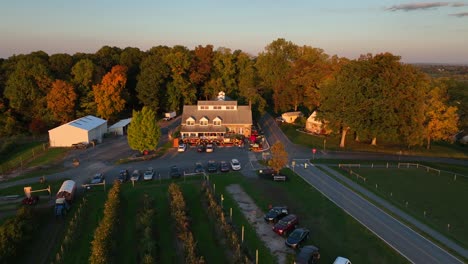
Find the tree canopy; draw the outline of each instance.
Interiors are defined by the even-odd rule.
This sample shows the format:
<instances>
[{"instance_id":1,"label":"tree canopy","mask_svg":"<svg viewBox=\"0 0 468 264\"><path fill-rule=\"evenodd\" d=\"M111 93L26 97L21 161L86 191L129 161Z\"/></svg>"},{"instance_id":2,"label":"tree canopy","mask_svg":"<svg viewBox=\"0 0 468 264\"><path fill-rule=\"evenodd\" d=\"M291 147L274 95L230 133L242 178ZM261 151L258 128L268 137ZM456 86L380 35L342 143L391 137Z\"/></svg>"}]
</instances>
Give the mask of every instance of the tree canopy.
<instances>
[{"instance_id":1,"label":"tree canopy","mask_svg":"<svg viewBox=\"0 0 468 264\"><path fill-rule=\"evenodd\" d=\"M160 129L156 121L156 114L151 108L144 106L141 111L133 111L132 119L129 125L128 130L128 143L131 148L138 151L142 152L146 150L155 150L156 148L161 134Z\"/></svg>"}]
</instances>

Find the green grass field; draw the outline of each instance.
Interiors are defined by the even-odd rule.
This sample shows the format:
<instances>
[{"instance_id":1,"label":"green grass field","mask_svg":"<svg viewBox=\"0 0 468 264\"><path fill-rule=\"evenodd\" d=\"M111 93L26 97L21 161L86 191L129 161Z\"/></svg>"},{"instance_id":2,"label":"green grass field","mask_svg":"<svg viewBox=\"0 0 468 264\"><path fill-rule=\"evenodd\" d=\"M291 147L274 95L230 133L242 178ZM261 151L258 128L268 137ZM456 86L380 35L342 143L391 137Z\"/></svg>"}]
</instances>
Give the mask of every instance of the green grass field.
<instances>
[{"instance_id":1,"label":"green grass field","mask_svg":"<svg viewBox=\"0 0 468 264\"><path fill-rule=\"evenodd\" d=\"M228 184L239 183L250 196L254 199L258 206L266 211L269 204L276 205L286 205L296 214L300 217L300 225L308 228L312 231L309 243L319 247L321 254L321 263L332 263L337 256L345 256L349 258L355 263L408 263L408 261L365 228L300 178L289 171L285 171L291 179L286 182L275 182L262 179L251 179L225 174L209 178L216 184L216 190L223 190ZM225 195L225 208L236 206L229 195ZM260 258L262 263L272 263L264 260Z\"/></svg>"},{"instance_id":2,"label":"green grass field","mask_svg":"<svg viewBox=\"0 0 468 264\"><path fill-rule=\"evenodd\" d=\"M377 152L395 154L402 150L405 155L435 156L468 159L468 152L467 148L454 144L450 144L442 142L433 142L430 150L428 150L424 147L414 147L409 150L402 144L397 144L390 142L386 142L381 139L378 139L378 146L372 146L367 142L357 142L352 138L354 137L353 133L347 133L345 148L339 148L340 139L340 135L323 136L319 136L298 132L298 126L291 124L283 124L279 127L291 141L296 144L320 150L329 150L352 151Z\"/></svg>"},{"instance_id":3,"label":"green grass field","mask_svg":"<svg viewBox=\"0 0 468 264\"><path fill-rule=\"evenodd\" d=\"M466 247L468 246L468 224L466 220L468 217L468 211L466 208L466 201L468 201L468 178L464 178L459 176L454 181L454 175L442 172L440 176L435 172L428 172L422 168L388 168L356 168L352 170L362 176L367 178L366 183L359 181L360 184L396 205L413 216ZM450 167L446 166L439 166L454 171L464 172L463 168L455 166ZM355 180L355 176L350 178Z\"/></svg>"}]
</instances>

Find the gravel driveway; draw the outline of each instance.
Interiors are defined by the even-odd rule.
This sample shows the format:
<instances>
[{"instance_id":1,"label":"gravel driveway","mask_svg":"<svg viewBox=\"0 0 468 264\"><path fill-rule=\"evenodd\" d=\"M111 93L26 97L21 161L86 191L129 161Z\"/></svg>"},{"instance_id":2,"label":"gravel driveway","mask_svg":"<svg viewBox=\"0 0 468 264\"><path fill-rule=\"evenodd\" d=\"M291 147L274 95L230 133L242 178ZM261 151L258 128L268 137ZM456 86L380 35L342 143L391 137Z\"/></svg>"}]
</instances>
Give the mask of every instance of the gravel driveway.
<instances>
[{"instance_id":1,"label":"gravel driveway","mask_svg":"<svg viewBox=\"0 0 468 264\"><path fill-rule=\"evenodd\" d=\"M284 243L284 239L272 231L272 226L264 221L263 217L264 213L255 203L249 195L245 193L241 186L237 184L232 184L226 188L233 198L238 204L246 218L255 229L258 235L263 242L267 248L269 248L272 254L277 257L278 263L282 264L286 262L286 256L288 253L293 254L294 252L293 250L287 247Z\"/></svg>"}]
</instances>

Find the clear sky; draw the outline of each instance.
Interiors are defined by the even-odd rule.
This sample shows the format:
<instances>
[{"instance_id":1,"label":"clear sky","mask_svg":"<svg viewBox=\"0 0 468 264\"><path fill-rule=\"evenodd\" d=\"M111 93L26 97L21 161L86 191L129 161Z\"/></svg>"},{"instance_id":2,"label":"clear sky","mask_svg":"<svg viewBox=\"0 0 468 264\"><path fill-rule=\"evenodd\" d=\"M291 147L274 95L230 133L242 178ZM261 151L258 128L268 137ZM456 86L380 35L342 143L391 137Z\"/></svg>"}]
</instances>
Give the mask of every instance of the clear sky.
<instances>
[{"instance_id":1,"label":"clear sky","mask_svg":"<svg viewBox=\"0 0 468 264\"><path fill-rule=\"evenodd\" d=\"M359 1L333 0L318 1L312 0L202 0L193 1L161 0L78 0L74 1L60 0L0 0L0 58L7 58L14 54L28 53L41 49L49 54L82 52L93 53L105 45L121 47L137 47L144 51L156 45L183 45L191 49L197 45L211 44L215 46L242 50L256 56L267 45L278 38L284 38L298 45L306 45L323 49L328 54L354 58L366 53L391 52L402 57L405 62L468 63L468 1L451 2L382 0L363 0Z\"/></svg>"}]
</instances>

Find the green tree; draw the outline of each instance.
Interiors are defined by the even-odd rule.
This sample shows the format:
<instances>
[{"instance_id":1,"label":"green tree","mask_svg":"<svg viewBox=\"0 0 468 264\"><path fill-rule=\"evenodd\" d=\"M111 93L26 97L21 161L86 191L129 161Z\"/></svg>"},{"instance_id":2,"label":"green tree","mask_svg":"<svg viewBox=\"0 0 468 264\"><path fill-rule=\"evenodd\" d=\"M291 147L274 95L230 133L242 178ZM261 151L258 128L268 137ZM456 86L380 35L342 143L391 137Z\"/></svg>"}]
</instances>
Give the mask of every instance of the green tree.
<instances>
[{"instance_id":1,"label":"green tree","mask_svg":"<svg viewBox=\"0 0 468 264\"><path fill-rule=\"evenodd\" d=\"M190 83L189 76L189 70L191 66L191 56L189 51L186 47L180 46L174 46L171 52L164 56L164 61L169 67L171 71L170 75L171 79L170 83L175 90L174 92L179 94L182 102L178 102L170 101L177 97L171 94L167 99L167 105L175 106L175 108L171 109L168 107L169 110L177 110L177 111L181 109L181 104L191 104L195 102L196 98L196 90L194 86Z\"/></svg>"},{"instance_id":2,"label":"green tree","mask_svg":"<svg viewBox=\"0 0 468 264\"><path fill-rule=\"evenodd\" d=\"M160 129L156 121L156 114L151 108L144 106L141 111L133 111L132 119L130 124L128 128L128 143L131 148L138 151L142 152L146 150L155 150L157 147L159 139L161 134Z\"/></svg>"},{"instance_id":3,"label":"green tree","mask_svg":"<svg viewBox=\"0 0 468 264\"><path fill-rule=\"evenodd\" d=\"M39 57L31 56L26 56L18 61L13 72L9 76L5 88L4 95L9 101L9 107L21 115L25 120L29 121L36 117L43 117L47 115L47 103L45 98L51 86L51 77L45 61Z\"/></svg>"},{"instance_id":4,"label":"green tree","mask_svg":"<svg viewBox=\"0 0 468 264\"><path fill-rule=\"evenodd\" d=\"M49 63L52 75L53 75L55 79L59 79L67 81L71 80L70 79L70 75L71 69L73 65L73 60L72 56L68 54L61 53L59 54L54 54L49 57Z\"/></svg>"},{"instance_id":5,"label":"green tree","mask_svg":"<svg viewBox=\"0 0 468 264\"><path fill-rule=\"evenodd\" d=\"M97 77L96 74L96 67L94 63L89 59L81 59L73 66L71 71L73 75L72 82L75 87L78 95L78 105L77 114L84 116L90 114L95 114L97 110L96 104L94 98L94 94L92 88L92 84L94 84Z\"/></svg>"},{"instance_id":6,"label":"green tree","mask_svg":"<svg viewBox=\"0 0 468 264\"><path fill-rule=\"evenodd\" d=\"M230 49L221 47L217 49L214 55L213 62L213 70L211 78L214 80L217 85L215 93L210 95L210 97L217 95L217 92L222 91L231 96L237 94L238 90L236 82L236 71L235 56Z\"/></svg>"},{"instance_id":7,"label":"green tree","mask_svg":"<svg viewBox=\"0 0 468 264\"><path fill-rule=\"evenodd\" d=\"M265 51L260 53L257 59L256 66L258 74L261 79L264 88L272 92L272 97L275 110L276 111L280 110L281 103L283 103L285 99L281 97L281 92L285 85L285 81L289 79L288 76L289 75L294 62L298 56L298 47L293 43L282 38L279 38L266 46Z\"/></svg>"},{"instance_id":8,"label":"green tree","mask_svg":"<svg viewBox=\"0 0 468 264\"><path fill-rule=\"evenodd\" d=\"M271 146L271 154L272 158L268 161L269 166L271 166L274 170L279 172L288 162L288 154L285 149L283 144L279 141L277 142Z\"/></svg>"},{"instance_id":9,"label":"green tree","mask_svg":"<svg viewBox=\"0 0 468 264\"><path fill-rule=\"evenodd\" d=\"M248 103L252 110L254 107L256 111L263 114L266 102L261 93L259 87L259 82L255 67L255 61L247 54L242 52L238 54L236 63L237 75L237 84L239 91L239 95L240 99ZM255 105L255 107L252 106Z\"/></svg>"},{"instance_id":10,"label":"green tree","mask_svg":"<svg viewBox=\"0 0 468 264\"><path fill-rule=\"evenodd\" d=\"M105 72L109 72L112 68L113 66L117 65L120 61L120 56L122 51L121 49L117 47L103 46L102 48L98 50L95 54L95 60L96 64L102 67L104 71Z\"/></svg>"},{"instance_id":11,"label":"green tree","mask_svg":"<svg viewBox=\"0 0 468 264\"><path fill-rule=\"evenodd\" d=\"M169 67L165 64L161 55L159 54L153 54L155 55L150 55L144 59L141 64L141 71L137 79L138 80L136 88L137 96L139 100L144 106L148 106L155 111L159 111L161 99L163 96L163 94L168 94L165 88L170 71Z\"/></svg>"}]
</instances>

